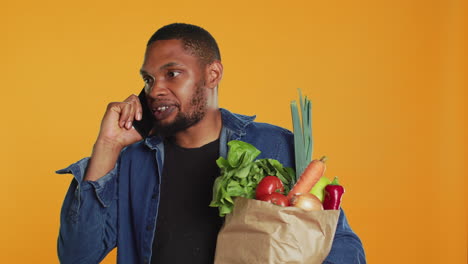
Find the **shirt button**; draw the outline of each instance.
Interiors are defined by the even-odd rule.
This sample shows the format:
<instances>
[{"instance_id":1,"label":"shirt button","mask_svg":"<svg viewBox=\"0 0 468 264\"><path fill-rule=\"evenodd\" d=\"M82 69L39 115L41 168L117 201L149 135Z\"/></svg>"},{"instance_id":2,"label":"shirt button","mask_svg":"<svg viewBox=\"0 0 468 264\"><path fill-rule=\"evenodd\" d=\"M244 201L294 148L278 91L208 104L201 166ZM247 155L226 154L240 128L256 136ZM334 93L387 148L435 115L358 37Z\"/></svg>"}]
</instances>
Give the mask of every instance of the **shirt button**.
<instances>
[{"instance_id":1,"label":"shirt button","mask_svg":"<svg viewBox=\"0 0 468 264\"><path fill-rule=\"evenodd\" d=\"M147 231L151 231L152 229L152 225L147 225L146 228Z\"/></svg>"},{"instance_id":2,"label":"shirt button","mask_svg":"<svg viewBox=\"0 0 468 264\"><path fill-rule=\"evenodd\" d=\"M144 259L144 264L148 264L149 262L147 258Z\"/></svg>"}]
</instances>

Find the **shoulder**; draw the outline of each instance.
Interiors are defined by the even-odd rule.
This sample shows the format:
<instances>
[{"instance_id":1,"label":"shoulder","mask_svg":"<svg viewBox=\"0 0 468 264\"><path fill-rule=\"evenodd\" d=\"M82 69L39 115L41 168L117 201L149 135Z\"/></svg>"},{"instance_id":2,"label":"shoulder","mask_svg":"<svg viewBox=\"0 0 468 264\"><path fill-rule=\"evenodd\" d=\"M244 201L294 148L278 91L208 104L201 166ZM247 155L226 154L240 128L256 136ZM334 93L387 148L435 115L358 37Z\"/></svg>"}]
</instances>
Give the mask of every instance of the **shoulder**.
<instances>
[{"instance_id":1,"label":"shoulder","mask_svg":"<svg viewBox=\"0 0 468 264\"><path fill-rule=\"evenodd\" d=\"M249 142L258 148L266 154L272 151L279 153L284 152L288 152L294 144L294 137L292 132L286 129L272 124L267 123L255 122L251 122L245 129L245 133L244 137L245 141Z\"/></svg>"},{"instance_id":2,"label":"shoulder","mask_svg":"<svg viewBox=\"0 0 468 264\"><path fill-rule=\"evenodd\" d=\"M285 128L275 125L267 123L257 122L253 122L246 126L246 132L249 133L260 133L263 135L268 136L283 137L288 139L292 137L293 137L293 133L289 130Z\"/></svg>"},{"instance_id":3,"label":"shoulder","mask_svg":"<svg viewBox=\"0 0 468 264\"><path fill-rule=\"evenodd\" d=\"M223 125L235 131L240 131L241 134L249 134L253 133L255 134L259 134L284 137L288 138L292 136L292 132L286 129L272 124L259 122L254 121L256 117L255 115L251 116L234 113L231 112L226 109L221 108L220 110L222 114L223 121Z\"/></svg>"},{"instance_id":4,"label":"shoulder","mask_svg":"<svg viewBox=\"0 0 468 264\"><path fill-rule=\"evenodd\" d=\"M294 137L292 132L284 128L274 125L266 123L254 122L247 126L246 130L245 140L258 148L261 152L258 158L271 158L277 160L286 167L294 167Z\"/></svg>"}]
</instances>

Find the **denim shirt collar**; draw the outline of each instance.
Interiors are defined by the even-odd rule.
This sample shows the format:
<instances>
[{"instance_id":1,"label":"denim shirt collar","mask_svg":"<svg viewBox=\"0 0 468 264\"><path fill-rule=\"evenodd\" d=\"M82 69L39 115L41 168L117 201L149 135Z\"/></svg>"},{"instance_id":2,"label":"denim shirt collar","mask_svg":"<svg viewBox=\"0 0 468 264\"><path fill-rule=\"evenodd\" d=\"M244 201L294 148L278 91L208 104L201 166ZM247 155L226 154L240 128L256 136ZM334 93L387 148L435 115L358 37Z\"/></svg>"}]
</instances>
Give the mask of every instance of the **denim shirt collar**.
<instances>
[{"instance_id":1,"label":"denim shirt collar","mask_svg":"<svg viewBox=\"0 0 468 264\"><path fill-rule=\"evenodd\" d=\"M253 122L256 116L248 116L237 114L232 113L224 108L220 108L221 115L222 119L222 128L220 138L220 156L227 158L227 142L234 140L240 140L246 133L246 127ZM152 136L154 137L149 137L144 140L145 145L149 148L158 152L162 155L164 154L163 141L161 137L157 136Z\"/></svg>"}]
</instances>

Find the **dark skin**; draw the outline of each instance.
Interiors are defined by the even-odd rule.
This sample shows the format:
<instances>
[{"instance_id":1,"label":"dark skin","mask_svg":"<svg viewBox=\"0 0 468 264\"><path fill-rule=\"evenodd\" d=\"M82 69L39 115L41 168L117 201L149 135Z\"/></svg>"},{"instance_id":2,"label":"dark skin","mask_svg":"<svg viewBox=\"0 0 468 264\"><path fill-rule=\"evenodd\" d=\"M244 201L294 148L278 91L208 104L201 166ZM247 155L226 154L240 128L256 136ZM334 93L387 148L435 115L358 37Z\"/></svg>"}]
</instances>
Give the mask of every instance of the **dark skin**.
<instances>
[{"instance_id":1,"label":"dark skin","mask_svg":"<svg viewBox=\"0 0 468 264\"><path fill-rule=\"evenodd\" d=\"M214 61L209 64L202 64L199 58L193 55L189 51L185 50L180 40L158 40L147 47L143 64L140 71L145 84L145 88L150 108L155 109L161 106L170 106L171 110L168 115L158 116L157 121L161 126L169 125L175 121L177 115L191 115L195 112L204 112L203 117L195 124L172 135L179 146L187 148L193 148L200 147L217 139L220 134L222 123L218 105L217 87L222 77L223 67L220 61ZM137 95L132 95L122 102L113 102L109 104L102 120L101 126L85 176L85 180L95 181L110 171L115 165L121 149L142 139L138 132L132 126L132 121L141 119L142 111ZM192 100L196 94L197 88L200 89L202 100Z\"/></svg>"}]
</instances>

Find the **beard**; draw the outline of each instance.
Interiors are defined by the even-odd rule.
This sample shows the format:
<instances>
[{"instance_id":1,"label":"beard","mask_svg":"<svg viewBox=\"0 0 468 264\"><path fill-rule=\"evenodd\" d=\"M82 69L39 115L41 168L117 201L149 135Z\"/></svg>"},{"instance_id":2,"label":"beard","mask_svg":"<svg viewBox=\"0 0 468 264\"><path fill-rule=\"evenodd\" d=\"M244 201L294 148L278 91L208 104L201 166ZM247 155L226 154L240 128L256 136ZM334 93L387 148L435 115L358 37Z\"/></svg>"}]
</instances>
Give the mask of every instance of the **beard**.
<instances>
[{"instance_id":1,"label":"beard","mask_svg":"<svg viewBox=\"0 0 468 264\"><path fill-rule=\"evenodd\" d=\"M153 126L153 131L155 131L157 135L164 137L169 137L174 135L178 132L185 130L194 125L204 118L206 114L207 100L204 89L205 81L201 80L195 85L196 89L190 101L190 112L180 112L180 106L174 121L168 124L162 124L158 121L155 122Z\"/></svg>"}]
</instances>

